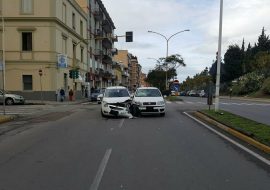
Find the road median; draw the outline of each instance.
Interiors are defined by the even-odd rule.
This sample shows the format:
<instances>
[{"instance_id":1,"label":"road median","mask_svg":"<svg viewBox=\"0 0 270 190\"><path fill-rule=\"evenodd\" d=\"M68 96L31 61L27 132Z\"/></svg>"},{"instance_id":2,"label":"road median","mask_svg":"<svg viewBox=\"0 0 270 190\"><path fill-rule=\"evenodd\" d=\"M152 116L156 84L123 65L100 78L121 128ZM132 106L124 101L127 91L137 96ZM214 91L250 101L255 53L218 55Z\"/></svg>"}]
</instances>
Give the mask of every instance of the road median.
<instances>
[{"instance_id":1,"label":"road median","mask_svg":"<svg viewBox=\"0 0 270 190\"><path fill-rule=\"evenodd\" d=\"M194 113L195 116L219 128L240 139L265 152L269 154L270 154L270 126L269 126L262 124L256 122L224 111L220 112L208 111L204 110L202 111L198 111Z\"/></svg>"},{"instance_id":2,"label":"road median","mask_svg":"<svg viewBox=\"0 0 270 190\"><path fill-rule=\"evenodd\" d=\"M0 115L0 124L10 121L15 119L16 117L12 115Z\"/></svg>"}]
</instances>

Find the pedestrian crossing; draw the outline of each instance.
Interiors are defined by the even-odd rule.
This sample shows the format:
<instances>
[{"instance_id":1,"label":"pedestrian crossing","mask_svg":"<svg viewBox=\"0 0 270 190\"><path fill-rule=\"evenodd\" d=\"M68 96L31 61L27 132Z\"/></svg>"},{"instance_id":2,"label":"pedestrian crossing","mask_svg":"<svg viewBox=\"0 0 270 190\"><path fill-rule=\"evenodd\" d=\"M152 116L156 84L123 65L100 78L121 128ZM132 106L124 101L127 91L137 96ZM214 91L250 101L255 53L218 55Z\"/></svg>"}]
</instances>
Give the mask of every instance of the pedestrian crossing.
<instances>
[{"instance_id":1,"label":"pedestrian crossing","mask_svg":"<svg viewBox=\"0 0 270 190\"><path fill-rule=\"evenodd\" d=\"M50 107L46 106L46 108L44 106L39 106L41 105L36 106L30 105L32 106L6 106L5 109L5 114L8 115L27 115L38 114L36 113L41 112L45 110L50 110L54 109L54 107ZM4 108L2 107L0 107L0 115L3 114L4 114Z\"/></svg>"},{"instance_id":2,"label":"pedestrian crossing","mask_svg":"<svg viewBox=\"0 0 270 190\"><path fill-rule=\"evenodd\" d=\"M270 103L235 103L231 102L231 103L224 102L220 102L220 105L229 106L233 105L236 106L269 106L270 108ZM190 101L177 101L174 103L181 105L207 105L207 102L197 101L192 102ZM173 102L168 101L165 103L169 103L169 104ZM214 101L213 104L215 104Z\"/></svg>"}]
</instances>

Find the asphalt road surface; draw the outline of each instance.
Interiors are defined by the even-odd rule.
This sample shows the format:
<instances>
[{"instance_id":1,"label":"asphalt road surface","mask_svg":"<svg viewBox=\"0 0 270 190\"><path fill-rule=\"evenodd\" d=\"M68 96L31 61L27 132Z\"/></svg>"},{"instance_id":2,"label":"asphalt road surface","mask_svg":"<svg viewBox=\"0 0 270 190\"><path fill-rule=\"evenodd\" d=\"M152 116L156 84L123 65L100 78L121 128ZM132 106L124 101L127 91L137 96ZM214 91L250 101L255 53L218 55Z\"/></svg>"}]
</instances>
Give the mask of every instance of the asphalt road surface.
<instances>
[{"instance_id":1,"label":"asphalt road surface","mask_svg":"<svg viewBox=\"0 0 270 190\"><path fill-rule=\"evenodd\" d=\"M263 190L270 190L270 166L266 164L210 131L184 114L183 111L195 109L197 105L184 107L176 103L168 103L166 117L143 117L136 119L112 118L107 119L100 116L100 105L72 105L47 114L43 117L35 117L4 124L8 126L19 125L22 127L0 136L0 190L180 190L193 190L197 189L204 190L237 190L241 189L250 190L258 189Z\"/></svg>"},{"instance_id":2,"label":"asphalt road surface","mask_svg":"<svg viewBox=\"0 0 270 190\"><path fill-rule=\"evenodd\" d=\"M269 125L270 125L270 116L269 112L270 108L270 102L260 102L245 100L225 99L220 98L220 109L223 110L228 111L230 112L255 121ZM195 106L201 108L208 108L207 104L207 100L206 98L194 97L180 97L184 100L182 103L193 108ZM214 105L212 105L213 110L214 109Z\"/></svg>"}]
</instances>

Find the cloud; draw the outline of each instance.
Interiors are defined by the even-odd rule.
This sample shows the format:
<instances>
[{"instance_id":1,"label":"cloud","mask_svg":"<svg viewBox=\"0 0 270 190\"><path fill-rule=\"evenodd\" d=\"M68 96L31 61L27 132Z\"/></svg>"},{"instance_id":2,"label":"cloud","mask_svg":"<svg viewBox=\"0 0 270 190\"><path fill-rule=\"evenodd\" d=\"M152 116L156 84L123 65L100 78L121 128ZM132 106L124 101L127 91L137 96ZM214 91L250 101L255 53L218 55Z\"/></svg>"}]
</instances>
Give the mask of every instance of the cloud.
<instances>
[{"instance_id":1,"label":"cloud","mask_svg":"<svg viewBox=\"0 0 270 190\"><path fill-rule=\"evenodd\" d=\"M210 67L215 56L218 45L219 23L219 14L220 8L219 1L215 0L139 0L119 0L115 1L109 0L102 0L116 26L115 34L122 35L127 31L134 31L134 43L127 43L121 40L114 45L119 49L128 49L132 54L136 55L145 72L154 68L155 64L146 57L151 57L157 59L166 55L166 43L165 39L158 35L146 32L152 30L160 33L168 37L177 32L188 28L192 31L183 33L173 37L169 42L169 54L179 53L184 57L187 68L181 68L179 76L180 80L184 79L188 76L192 76L200 72L206 67ZM234 44L241 45L243 37L247 45L250 41L252 45L257 41L263 27L265 27L266 31L270 30L269 14L270 10L270 0L225 0L223 10L223 33L222 54L225 53L229 45Z\"/></svg>"}]
</instances>

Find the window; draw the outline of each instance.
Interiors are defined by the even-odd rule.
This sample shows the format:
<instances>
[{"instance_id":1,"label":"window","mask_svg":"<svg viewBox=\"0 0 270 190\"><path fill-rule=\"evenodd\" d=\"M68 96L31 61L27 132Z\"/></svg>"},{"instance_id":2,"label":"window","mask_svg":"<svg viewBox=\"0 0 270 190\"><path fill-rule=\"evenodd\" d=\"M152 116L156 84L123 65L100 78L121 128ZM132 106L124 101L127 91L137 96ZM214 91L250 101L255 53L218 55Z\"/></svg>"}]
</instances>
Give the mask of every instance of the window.
<instances>
[{"instance_id":1,"label":"window","mask_svg":"<svg viewBox=\"0 0 270 190\"><path fill-rule=\"evenodd\" d=\"M21 0L21 10L22 14L32 14L33 12L33 0Z\"/></svg>"},{"instance_id":2,"label":"window","mask_svg":"<svg viewBox=\"0 0 270 190\"><path fill-rule=\"evenodd\" d=\"M80 35L83 36L83 22L84 21L80 20Z\"/></svg>"},{"instance_id":3,"label":"window","mask_svg":"<svg viewBox=\"0 0 270 190\"><path fill-rule=\"evenodd\" d=\"M72 13L72 28L75 29L76 29L76 24L75 19L76 21L75 13Z\"/></svg>"},{"instance_id":4,"label":"window","mask_svg":"<svg viewBox=\"0 0 270 190\"><path fill-rule=\"evenodd\" d=\"M32 51L32 32L22 32L22 51Z\"/></svg>"},{"instance_id":5,"label":"window","mask_svg":"<svg viewBox=\"0 0 270 190\"><path fill-rule=\"evenodd\" d=\"M66 5L67 4L63 3L62 10L62 20L65 24L66 22Z\"/></svg>"},{"instance_id":6,"label":"window","mask_svg":"<svg viewBox=\"0 0 270 190\"><path fill-rule=\"evenodd\" d=\"M32 75L23 75L23 90L32 90L33 83L32 82Z\"/></svg>"},{"instance_id":7,"label":"window","mask_svg":"<svg viewBox=\"0 0 270 190\"><path fill-rule=\"evenodd\" d=\"M62 41L62 52L63 54L67 54L67 37L63 36Z\"/></svg>"},{"instance_id":8,"label":"window","mask_svg":"<svg viewBox=\"0 0 270 190\"><path fill-rule=\"evenodd\" d=\"M85 48L81 47L81 62L85 61L84 60L83 58L84 56L84 49Z\"/></svg>"}]
</instances>

